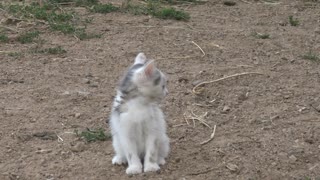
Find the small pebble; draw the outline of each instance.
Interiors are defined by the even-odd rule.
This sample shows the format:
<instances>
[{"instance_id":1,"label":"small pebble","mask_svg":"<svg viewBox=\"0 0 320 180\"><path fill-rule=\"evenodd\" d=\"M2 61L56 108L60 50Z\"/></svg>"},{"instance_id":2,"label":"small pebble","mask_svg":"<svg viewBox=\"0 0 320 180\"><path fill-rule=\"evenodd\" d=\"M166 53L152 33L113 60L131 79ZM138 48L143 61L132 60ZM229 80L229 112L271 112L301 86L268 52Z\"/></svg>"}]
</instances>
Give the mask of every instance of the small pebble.
<instances>
[{"instance_id":1,"label":"small pebble","mask_svg":"<svg viewBox=\"0 0 320 180\"><path fill-rule=\"evenodd\" d=\"M86 78L84 78L83 81L85 84L90 84L90 80Z\"/></svg>"},{"instance_id":2,"label":"small pebble","mask_svg":"<svg viewBox=\"0 0 320 180\"><path fill-rule=\"evenodd\" d=\"M238 166L234 164L230 163L229 162L226 166L230 171L235 172L239 170Z\"/></svg>"},{"instance_id":3,"label":"small pebble","mask_svg":"<svg viewBox=\"0 0 320 180\"><path fill-rule=\"evenodd\" d=\"M82 115L79 113L75 113L74 117L75 115L75 118L78 118Z\"/></svg>"},{"instance_id":4,"label":"small pebble","mask_svg":"<svg viewBox=\"0 0 320 180\"><path fill-rule=\"evenodd\" d=\"M195 80L197 81L193 81L192 84L194 86L195 86L201 83L203 81L199 80Z\"/></svg>"},{"instance_id":5,"label":"small pebble","mask_svg":"<svg viewBox=\"0 0 320 180\"><path fill-rule=\"evenodd\" d=\"M290 162L294 162L298 160L297 159L294 155L290 155L292 156L289 156Z\"/></svg>"},{"instance_id":6,"label":"small pebble","mask_svg":"<svg viewBox=\"0 0 320 180\"><path fill-rule=\"evenodd\" d=\"M74 152L81 152L85 150L85 143L83 142L77 142L75 145L70 147L70 150Z\"/></svg>"},{"instance_id":7,"label":"small pebble","mask_svg":"<svg viewBox=\"0 0 320 180\"><path fill-rule=\"evenodd\" d=\"M272 120L274 120L279 119L279 115L276 115L269 118Z\"/></svg>"},{"instance_id":8,"label":"small pebble","mask_svg":"<svg viewBox=\"0 0 320 180\"><path fill-rule=\"evenodd\" d=\"M69 91L65 91L62 95L69 95L71 93Z\"/></svg>"},{"instance_id":9,"label":"small pebble","mask_svg":"<svg viewBox=\"0 0 320 180\"><path fill-rule=\"evenodd\" d=\"M91 83L89 86L92 87L98 87L98 83L96 82Z\"/></svg>"},{"instance_id":10,"label":"small pebble","mask_svg":"<svg viewBox=\"0 0 320 180\"><path fill-rule=\"evenodd\" d=\"M226 113L230 111L230 107L228 106L224 106L223 110L221 111L224 113Z\"/></svg>"},{"instance_id":11,"label":"small pebble","mask_svg":"<svg viewBox=\"0 0 320 180\"><path fill-rule=\"evenodd\" d=\"M48 150L39 150L35 152L38 154L51 153L53 151L50 149L46 149Z\"/></svg>"}]
</instances>

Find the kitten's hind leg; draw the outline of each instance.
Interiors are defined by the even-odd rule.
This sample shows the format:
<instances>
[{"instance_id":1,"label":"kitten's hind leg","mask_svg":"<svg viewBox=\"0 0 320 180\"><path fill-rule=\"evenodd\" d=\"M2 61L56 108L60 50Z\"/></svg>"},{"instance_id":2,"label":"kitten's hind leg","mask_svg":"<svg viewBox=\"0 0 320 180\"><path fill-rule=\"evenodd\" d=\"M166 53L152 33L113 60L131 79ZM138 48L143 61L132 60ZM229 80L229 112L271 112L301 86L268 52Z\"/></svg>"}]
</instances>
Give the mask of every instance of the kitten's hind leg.
<instances>
[{"instance_id":1,"label":"kitten's hind leg","mask_svg":"<svg viewBox=\"0 0 320 180\"><path fill-rule=\"evenodd\" d=\"M166 136L164 136L160 141L160 143L159 143L157 148L159 149L158 162L159 165L164 165L166 163L165 158L168 156L169 152L169 138Z\"/></svg>"}]
</instances>

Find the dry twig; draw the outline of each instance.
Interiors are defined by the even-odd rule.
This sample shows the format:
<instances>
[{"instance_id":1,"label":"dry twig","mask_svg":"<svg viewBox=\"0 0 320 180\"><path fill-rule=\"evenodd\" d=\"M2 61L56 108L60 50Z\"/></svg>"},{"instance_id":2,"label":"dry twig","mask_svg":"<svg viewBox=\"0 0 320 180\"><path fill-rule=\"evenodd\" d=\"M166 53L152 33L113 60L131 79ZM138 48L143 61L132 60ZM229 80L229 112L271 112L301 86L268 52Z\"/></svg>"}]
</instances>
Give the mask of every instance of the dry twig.
<instances>
[{"instance_id":1,"label":"dry twig","mask_svg":"<svg viewBox=\"0 0 320 180\"><path fill-rule=\"evenodd\" d=\"M201 56L204 57L206 55L202 48L196 43L193 41L191 41L192 43L198 47L201 51L203 55Z\"/></svg>"},{"instance_id":2,"label":"dry twig","mask_svg":"<svg viewBox=\"0 0 320 180\"><path fill-rule=\"evenodd\" d=\"M195 128L195 120L199 121L200 123L204 125L210 129L212 129L210 125L208 125L206 121L205 122L204 117L206 117L208 113L206 111L203 115L199 116L195 115L193 111L191 109L191 112L192 116L188 116L188 118L184 112L184 118L187 124L190 125L189 121L187 120L191 120L193 121L193 125Z\"/></svg>"},{"instance_id":3,"label":"dry twig","mask_svg":"<svg viewBox=\"0 0 320 180\"><path fill-rule=\"evenodd\" d=\"M0 24L0 28L2 28L12 31L16 33L19 33L19 31L13 28L1 25Z\"/></svg>"},{"instance_id":4,"label":"dry twig","mask_svg":"<svg viewBox=\"0 0 320 180\"><path fill-rule=\"evenodd\" d=\"M258 72L245 72L243 73L239 73L232 75L221 78L214 80L210 81L206 81L198 84L193 88L192 92L195 94L199 94L200 93L196 91L197 88L202 85L207 84L208 84L220 81L234 77L246 75L253 74L263 75L262 73Z\"/></svg>"},{"instance_id":5,"label":"dry twig","mask_svg":"<svg viewBox=\"0 0 320 180\"><path fill-rule=\"evenodd\" d=\"M216 125L214 125L214 128L212 134L211 134L209 139L200 143L200 145L202 145L206 144L211 141L214 137L216 129Z\"/></svg>"}]
</instances>

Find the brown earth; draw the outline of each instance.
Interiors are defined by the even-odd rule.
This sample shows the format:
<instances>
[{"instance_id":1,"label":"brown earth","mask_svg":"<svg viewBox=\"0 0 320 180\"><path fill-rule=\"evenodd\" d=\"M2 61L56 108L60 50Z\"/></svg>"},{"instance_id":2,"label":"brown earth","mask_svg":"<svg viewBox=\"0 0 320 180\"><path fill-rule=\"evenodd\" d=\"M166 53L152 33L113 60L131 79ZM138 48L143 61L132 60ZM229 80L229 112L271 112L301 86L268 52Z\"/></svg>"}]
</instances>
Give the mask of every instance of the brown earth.
<instances>
[{"instance_id":1,"label":"brown earth","mask_svg":"<svg viewBox=\"0 0 320 180\"><path fill-rule=\"evenodd\" d=\"M177 7L191 13L191 19L188 23L171 20L162 20L146 16L137 16L121 13L99 14L83 13L83 16L92 17L93 21L88 28L89 32L104 33L102 38L80 41L73 37L46 30L40 36L46 40L46 45L62 45L68 52L64 55L52 55L25 53L18 57L10 57L5 51L26 51L35 44L24 45L17 43L0 44L0 116L1 120L0 133L0 179L147 179L320 179L320 64L301 57L311 51L320 54L320 3L316 0L284 0L274 3L267 3L263 1L237 1L236 6L225 6L222 1L209 0L206 4L187 4ZM171 154L159 173L151 173L128 177L123 166L112 166L111 161L113 154L111 141L86 143L76 137L73 133L75 129L104 127L107 133L109 129L105 121L109 115L117 81L139 52L145 52L148 57L155 59L160 69L168 74L170 93L162 105L167 118L169 135L171 139ZM192 89L196 83L220 78L225 76L245 72L260 72L264 75L251 74L228 79L205 85L200 95L193 94ZM190 117L193 109L195 116L206 120L210 127L216 126L215 139L204 145L199 144L209 138L212 131L197 120L186 123L185 117ZM290 26L287 19L291 15L299 19L300 26ZM252 35L254 32L271 34L269 39L259 39ZM46 138L32 136L40 132L50 132ZM192 41L199 45L206 54L202 57L201 51ZM59 140L56 135L64 140ZM200 116L207 113L205 117Z\"/></svg>"}]
</instances>

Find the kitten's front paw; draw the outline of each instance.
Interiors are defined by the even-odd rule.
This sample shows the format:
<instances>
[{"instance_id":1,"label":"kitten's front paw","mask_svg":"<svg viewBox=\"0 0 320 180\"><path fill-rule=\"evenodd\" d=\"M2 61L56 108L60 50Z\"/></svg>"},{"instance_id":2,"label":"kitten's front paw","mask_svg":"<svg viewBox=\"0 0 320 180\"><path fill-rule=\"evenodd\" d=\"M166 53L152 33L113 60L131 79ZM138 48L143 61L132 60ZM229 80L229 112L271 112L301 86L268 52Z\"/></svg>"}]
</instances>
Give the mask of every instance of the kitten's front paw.
<instances>
[{"instance_id":1,"label":"kitten's front paw","mask_svg":"<svg viewBox=\"0 0 320 180\"><path fill-rule=\"evenodd\" d=\"M121 165L126 163L126 162L125 158L121 157L116 155L117 156L114 156L112 160L112 164L117 165Z\"/></svg>"},{"instance_id":2,"label":"kitten's front paw","mask_svg":"<svg viewBox=\"0 0 320 180\"><path fill-rule=\"evenodd\" d=\"M160 165L164 165L166 162L164 158L160 158L158 161L159 166Z\"/></svg>"},{"instance_id":3,"label":"kitten's front paw","mask_svg":"<svg viewBox=\"0 0 320 180\"><path fill-rule=\"evenodd\" d=\"M126 174L130 175L137 174L141 173L142 171L142 167L140 166L134 165L129 166L126 170Z\"/></svg>"},{"instance_id":4,"label":"kitten's front paw","mask_svg":"<svg viewBox=\"0 0 320 180\"><path fill-rule=\"evenodd\" d=\"M144 172L154 172L160 170L160 168L158 164L154 163L149 163L147 164L146 164L144 168Z\"/></svg>"}]
</instances>

